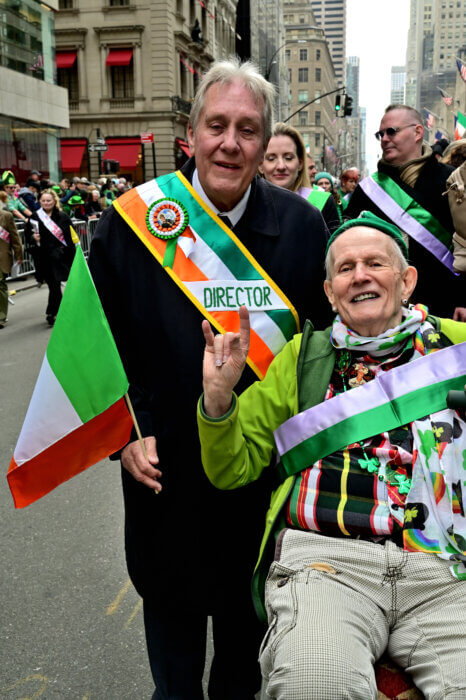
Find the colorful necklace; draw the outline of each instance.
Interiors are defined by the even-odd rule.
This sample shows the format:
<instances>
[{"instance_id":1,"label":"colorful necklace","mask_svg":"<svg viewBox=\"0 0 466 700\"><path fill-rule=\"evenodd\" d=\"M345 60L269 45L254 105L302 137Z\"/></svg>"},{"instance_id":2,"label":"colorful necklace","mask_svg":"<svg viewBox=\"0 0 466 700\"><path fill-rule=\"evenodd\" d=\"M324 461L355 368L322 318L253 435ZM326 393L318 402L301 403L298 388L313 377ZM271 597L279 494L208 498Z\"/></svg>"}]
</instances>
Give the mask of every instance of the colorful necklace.
<instances>
[{"instance_id":1,"label":"colorful necklace","mask_svg":"<svg viewBox=\"0 0 466 700\"><path fill-rule=\"evenodd\" d=\"M389 486L396 488L400 495L408 493L411 487L412 480L387 466L385 474L379 472L381 465L380 461L376 456L370 457L367 454L363 442L357 441L363 453L364 459L358 459L359 466L364 470L372 474L376 474L378 479L385 482ZM344 393L347 389L345 378L345 373L349 368L351 364L351 353L347 350L343 350L338 353L337 363L337 371L341 377Z\"/></svg>"}]
</instances>

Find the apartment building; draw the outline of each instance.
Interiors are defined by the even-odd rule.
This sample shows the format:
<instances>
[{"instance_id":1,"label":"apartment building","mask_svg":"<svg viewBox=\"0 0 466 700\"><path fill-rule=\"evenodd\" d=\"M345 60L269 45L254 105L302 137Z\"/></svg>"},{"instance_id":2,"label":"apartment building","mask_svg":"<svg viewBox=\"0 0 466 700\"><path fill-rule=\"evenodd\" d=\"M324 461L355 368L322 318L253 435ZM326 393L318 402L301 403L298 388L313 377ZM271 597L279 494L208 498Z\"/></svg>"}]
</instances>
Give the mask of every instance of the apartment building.
<instances>
[{"instance_id":1,"label":"apartment building","mask_svg":"<svg viewBox=\"0 0 466 700\"><path fill-rule=\"evenodd\" d=\"M345 85L346 39L346 0L309 0L315 17L316 23L324 29L325 35L329 45L329 48L339 85Z\"/></svg>"},{"instance_id":2,"label":"apartment building","mask_svg":"<svg viewBox=\"0 0 466 700\"><path fill-rule=\"evenodd\" d=\"M179 167L189 155L186 130L192 100L199 81L214 59L228 56L235 51L236 0L174 0L168 4L165 0L101 0L98 4L91 0L59 0L60 11L57 16L56 29L58 83L69 90L70 129L61 132L62 167L65 173L95 178L115 160L118 164L117 173L137 183ZM97 146L108 146L107 150L92 150Z\"/></svg>"}]
</instances>

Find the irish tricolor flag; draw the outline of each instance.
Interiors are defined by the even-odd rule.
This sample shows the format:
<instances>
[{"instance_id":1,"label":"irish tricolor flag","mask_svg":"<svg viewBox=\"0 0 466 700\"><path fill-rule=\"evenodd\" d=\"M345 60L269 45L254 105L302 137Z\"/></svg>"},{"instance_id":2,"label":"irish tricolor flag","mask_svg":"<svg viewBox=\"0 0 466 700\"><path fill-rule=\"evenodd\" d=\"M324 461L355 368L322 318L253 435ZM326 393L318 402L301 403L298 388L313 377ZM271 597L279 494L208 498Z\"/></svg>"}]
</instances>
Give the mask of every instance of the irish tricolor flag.
<instances>
[{"instance_id":1,"label":"irish tricolor flag","mask_svg":"<svg viewBox=\"0 0 466 700\"><path fill-rule=\"evenodd\" d=\"M126 406L124 396L128 388L128 382L113 338L80 246L77 245L75 258L60 308L7 476L16 508L25 507L49 492L60 484L119 449L128 442L133 423Z\"/></svg>"},{"instance_id":2,"label":"irish tricolor flag","mask_svg":"<svg viewBox=\"0 0 466 700\"><path fill-rule=\"evenodd\" d=\"M455 136L455 140L459 140L465 138L466 128L466 115L458 111L456 119Z\"/></svg>"}]
</instances>

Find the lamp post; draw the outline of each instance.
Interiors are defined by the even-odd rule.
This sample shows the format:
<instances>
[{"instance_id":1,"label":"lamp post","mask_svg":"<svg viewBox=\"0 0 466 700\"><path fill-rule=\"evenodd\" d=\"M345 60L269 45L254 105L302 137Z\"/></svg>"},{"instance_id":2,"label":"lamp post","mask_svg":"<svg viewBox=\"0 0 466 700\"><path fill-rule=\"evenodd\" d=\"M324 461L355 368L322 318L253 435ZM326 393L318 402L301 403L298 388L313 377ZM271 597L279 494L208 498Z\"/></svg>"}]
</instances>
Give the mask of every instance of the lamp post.
<instances>
[{"instance_id":1,"label":"lamp post","mask_svg":"<svg viewBox=\"0 0 466 700\"><path fill-rule=\"evenodd\" d=\"M307 43L307 41L302 39L301 40L287 40L275 50L266 68L265 75L266 80L269 80L272 67L275 63L274 59L280 50L286 46L290 44L298 43L300 44Z\"/></svg>"}]
</instances>

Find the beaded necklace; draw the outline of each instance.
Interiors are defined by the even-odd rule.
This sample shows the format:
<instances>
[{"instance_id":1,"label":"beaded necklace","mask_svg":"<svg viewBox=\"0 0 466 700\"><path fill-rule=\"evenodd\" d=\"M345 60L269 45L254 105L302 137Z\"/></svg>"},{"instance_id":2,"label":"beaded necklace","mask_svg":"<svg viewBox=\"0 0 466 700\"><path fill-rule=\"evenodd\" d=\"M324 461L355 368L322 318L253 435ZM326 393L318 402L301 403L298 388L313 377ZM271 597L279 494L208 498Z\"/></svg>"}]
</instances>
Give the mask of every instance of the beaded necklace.
<instances>
[{"instance_id":1,"label":"beaded necklace","mask_svg":"<svg viewBox=\"0 0 466 700\"><path fill-rule=\"evenodd\" d=\"M408 493L411 487L412 481L409 477L399 473L387 466L385 474L379 472L381 465L380 461L377 456L369 457L362 441L357 441L364 455L364 459L357 459L361 468L372 474L377 474L377 478L381 481L383 481L389 486L396 488L400 495ZM351 353L347 350L340 350L337 357L336 366L337 371L341 378L344 392L348 391L345 378L345 373L349 368L352 362Z\"/></svg>"}]
</instances>

